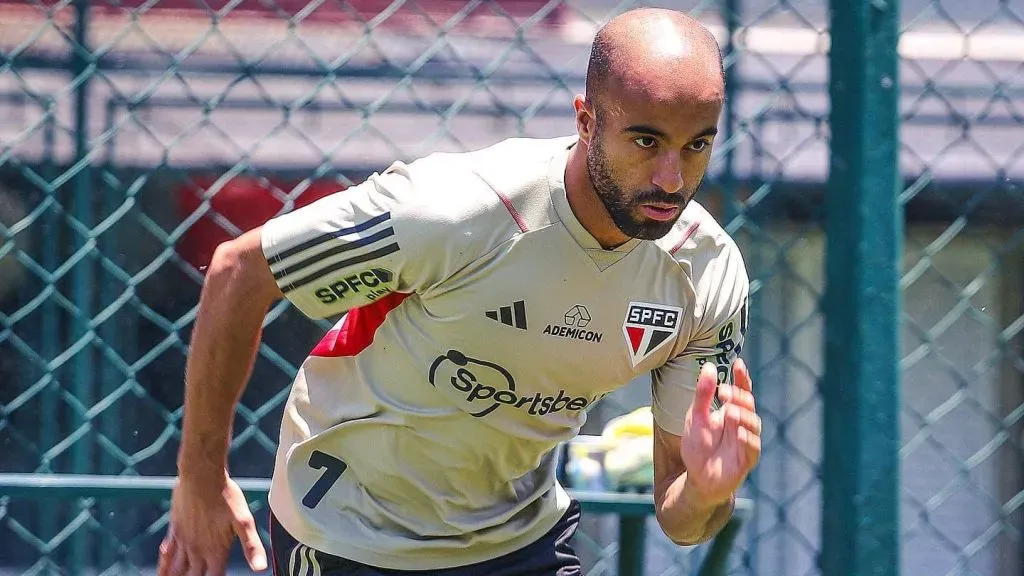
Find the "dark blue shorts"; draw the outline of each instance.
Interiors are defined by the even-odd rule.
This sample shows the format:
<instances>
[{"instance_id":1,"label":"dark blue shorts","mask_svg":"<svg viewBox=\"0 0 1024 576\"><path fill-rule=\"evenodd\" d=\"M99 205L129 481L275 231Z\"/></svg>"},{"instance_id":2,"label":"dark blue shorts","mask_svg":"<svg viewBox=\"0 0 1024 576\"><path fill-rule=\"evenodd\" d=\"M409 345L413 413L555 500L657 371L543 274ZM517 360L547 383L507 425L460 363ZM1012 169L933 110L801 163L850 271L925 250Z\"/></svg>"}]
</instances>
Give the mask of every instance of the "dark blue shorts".
<instances>
[{"instance_id":1,"label":"dark blue shorts","mask_svg":"<svg viewBox=\"0 0 1024 576\"><path fill-rule=\"evenodd\" d=\"M554 527L537 541L521 549L495 559L476 564L454 568L418 571L406 571L379 568L362 564L315 550L296 541L280 524L272 514L270 520L271 542L274 576L281 576L467 576L582 576L581 563L570 542L577 529L580 519L580 504L574 500L567 511Z\"/></svg>"}]
</instances>

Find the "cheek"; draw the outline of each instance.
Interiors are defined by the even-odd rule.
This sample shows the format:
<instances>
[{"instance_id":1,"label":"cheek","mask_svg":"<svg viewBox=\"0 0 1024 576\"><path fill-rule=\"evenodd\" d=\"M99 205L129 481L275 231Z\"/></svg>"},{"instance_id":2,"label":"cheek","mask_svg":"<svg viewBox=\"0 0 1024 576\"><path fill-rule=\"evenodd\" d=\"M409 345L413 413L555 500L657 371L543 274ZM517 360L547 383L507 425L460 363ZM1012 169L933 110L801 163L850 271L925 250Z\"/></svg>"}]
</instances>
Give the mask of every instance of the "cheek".
<instances>
[{"instance_id":1,"label":"cheek","mask_svg":"<svg viewBox=\"0 0 1024 576\"><path fill-rule=\"evenodd\" d=\"M660 159L658 155L634 146L622 154L620 161L615 168L621 182L628 190L645 190L650 188L658 171Z\"/></svg>"},{"instance_id":2,"label":"cheek","mask_svg":"<svg viewBox=\"0 0 1024 576\"><path fill-rule=\"evenodd\" d=\"M684 177L684 181L696 184L703 176L708 166L710 159L710 153L705 153L698 155L694 155L686 160L683 167Z\"/></svg>"},{"instance_id":3,"label":"cheek","mask_svg":"<svg viewBox=\"0 0 1024 576\"><path fill-rule=\"evenodd\" d=\"M605 143L603 149L605 170L623 194L623 198L628 204L634 197L651 190L659 167L658 163L661 158L655 153L638 147L631 142L612 141ZM691 159L687 165L683 166L684 178L691 174L689 165L693 165L692 174L702 173L707 164L707 160L702 160L702 166L698 167Z\"/></svg>"},{"instance_id":4,"label":"cheek","mask_svg":"<svg viewBox=\"0 0 1024 576\"><path fill-rule=\"evenodd\" d=\"M642 178L652 173L654 164L643 154L639 154L634 150L619 147L608 149L605 158L605 164L609 173L614 176L618 183L628 189L634 185Z\"/></svg>"}]
</instances>

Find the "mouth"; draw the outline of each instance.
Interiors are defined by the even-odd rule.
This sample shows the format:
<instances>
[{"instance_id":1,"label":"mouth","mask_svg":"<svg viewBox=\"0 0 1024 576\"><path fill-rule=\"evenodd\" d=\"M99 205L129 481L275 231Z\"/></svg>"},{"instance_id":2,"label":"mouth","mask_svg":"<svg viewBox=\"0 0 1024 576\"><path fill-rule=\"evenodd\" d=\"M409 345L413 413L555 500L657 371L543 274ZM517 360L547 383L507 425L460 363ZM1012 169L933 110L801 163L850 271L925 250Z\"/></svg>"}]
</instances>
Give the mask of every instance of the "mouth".
<instances>
[{"instance_id":1,"label":"mouth","mask_svg":"<svg viewBox=\"0 0 1024 576\"><path fill-rule=\"evenodd\" d=\"M646 203L641 205L642 212L649 218L660 221L668 221L675 217L682 208L677 204L655 203Z\"/></svg>"}]
</instances>

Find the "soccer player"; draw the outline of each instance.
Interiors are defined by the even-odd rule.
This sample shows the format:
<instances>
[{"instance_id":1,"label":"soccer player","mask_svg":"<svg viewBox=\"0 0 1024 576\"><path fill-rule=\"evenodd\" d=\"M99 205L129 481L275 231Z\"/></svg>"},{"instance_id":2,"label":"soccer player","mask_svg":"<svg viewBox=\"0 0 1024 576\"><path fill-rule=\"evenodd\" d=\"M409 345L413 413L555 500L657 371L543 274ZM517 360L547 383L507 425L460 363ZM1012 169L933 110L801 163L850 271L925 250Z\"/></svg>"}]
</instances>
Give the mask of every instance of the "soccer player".
<instances>
[{"instance_id":1,"label":"soccer player","mask_svg":"<svg viewBox=\"0 0 1024 576\"><path fill-rule=\"evenodd\" d=\"M237 535L252 569L269 565L243 494L225 469L233 413L254 359L265 312L282 295L310 318L342 317L302 363L285 407L270 495L272 539L270 561L278 575L375 575L416 571L449 576L573 575L582 570L569 542L580 519L579 505L555 481L557 445L577 435L595 401L647 372L652 374L656 516L666 535L682 546L712 539L730 516L736 492L760 456L760 427L747 371L738 356L747 327L748 280L738 247L694 199L708 164L725 93L717 41L699 23L678 12L645 8L617 16L600 30L593 45L584 95L574 98L576 136L551 139L511 139L468 153L436 153L409 163L398 162L355 187L284 215L218 248L207 274L187 365L183 436L168 533L160 548L160 574L223 575L230 546Z\"/></svg>"}]
</instances>

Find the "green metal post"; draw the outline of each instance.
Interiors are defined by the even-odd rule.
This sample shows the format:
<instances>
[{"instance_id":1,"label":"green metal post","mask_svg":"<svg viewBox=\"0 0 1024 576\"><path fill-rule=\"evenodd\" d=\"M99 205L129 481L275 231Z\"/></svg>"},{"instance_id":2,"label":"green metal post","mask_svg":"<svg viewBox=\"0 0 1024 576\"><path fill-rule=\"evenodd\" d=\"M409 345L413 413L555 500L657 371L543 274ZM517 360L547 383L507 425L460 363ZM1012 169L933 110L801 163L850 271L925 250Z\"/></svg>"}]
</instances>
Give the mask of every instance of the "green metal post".
<instances>
[{"instance_id":1,"label":"green metal post","mask_svg":"<svg viewBox=\"0 0 1024 576\"><path fill-rule=\"evenodd\" d=\"M831 6L830 97L831 155L827 199L827 288L825 298L826 366L822 390L824 405L822 574L826 576L897 576L900 570L899 525L899 277L902 248L902 210L897 201L899 190L899 89L897 44L899 12L897 0L833 0Z\"/></svg>"},{"instance_id":2,"label":"green metal post","mask_svg":"<svg viewBox=\"0 0 1024 576\"><path fill-rule=\"evenodd\" d=\"M76 87L74 97L74 121L75 163L81 162L89 153L89 69L92 65L88 39L90 0L74 0L76 14L74 39L78 46L73 48L71 59L71 75ZM96 295L95 263L91 256L86 256L74 267L72 273L72 299L81 314L72 321L72 342L89 333ZM87 408L93 404L94 364L94 348L87 344L76 355L71 374L73 395ZM73 198L73 214L78 221L87 226L95 226L92 175L90 166L82 166L71 182ZM82 573L88 561L90 546L88 535L80 529L70 543L69 571L72 575ZM74 473L87 474L91 472L92 452L87 434L72 447L72 465ZM83 420L77 419L72 429L88 424ZM83 242L91 241L87 237Z\"/></svg>"},{"instance_id":3,"label":"green metal post","mask_svg":"<svg viewBox=\"0 0 1024 576\"><path fill-rule=\"evenodd\" d=\"M618 572L619 576L643 576L644 572L646 536L645 516L638 516L623 514L619 516L619 541Z\"/></svg>"}]
</instances>

